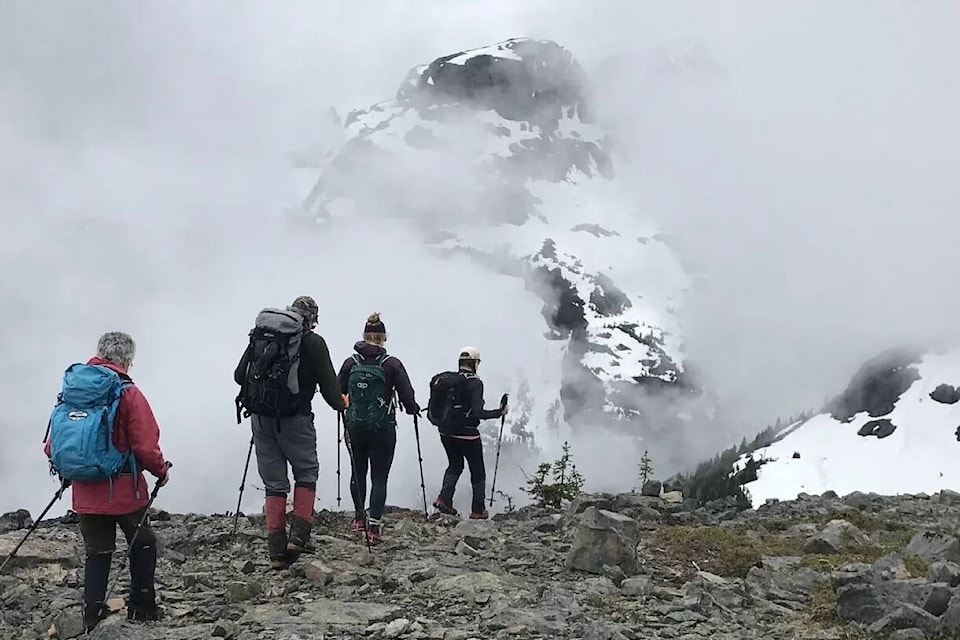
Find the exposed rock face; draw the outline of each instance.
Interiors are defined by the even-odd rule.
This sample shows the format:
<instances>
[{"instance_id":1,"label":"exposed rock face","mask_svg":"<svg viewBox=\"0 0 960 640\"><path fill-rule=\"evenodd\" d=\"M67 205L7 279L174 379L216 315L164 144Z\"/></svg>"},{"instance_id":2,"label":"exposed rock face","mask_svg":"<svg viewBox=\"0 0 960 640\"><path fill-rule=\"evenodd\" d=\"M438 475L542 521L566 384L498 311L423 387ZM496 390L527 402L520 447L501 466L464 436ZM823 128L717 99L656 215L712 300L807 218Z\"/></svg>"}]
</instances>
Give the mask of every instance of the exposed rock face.
<instances>
[{"instance_id":1,"label":"exposed rock face","mask_svg":"<svg viewBox=\"0 0 960 640\"><path fill-rule=\"evenodd\" d=\"M945 404L954 404L960 400L960 388L945 384L939 384L934 391L929 394L932 400Z\"/></svg>"},{"instance_id":2,"label":"exposed rock face","mask_svg":"<svg viewBox=\"0 0 960 640\"><path fill-rule=\"evenodd\" d=\"M894 433L897 427L888 419L881 419L866 422L858 431L858 435L866 437L869 436L874 436L880 439L884 438Z\"/></svg>"},{"instance_id":3,"label":"exposed rock face","mask_svg":"<svg viewBox=\"0 0 960 640\"><path fill-rule=\"evenodd\" d=\"M930 496L884 496L865 494L811 496L737 513L634 494L583 495L563 511L526 508L477 522L436 515L426 522L418 512L389 509L385 541L368 560L363 545L349 529L349 514L320 513L315 524L317 552L282 572L268 572L261 516L243 519L237 543L229 542L230 516L169 515L155 522L160 541L159 598L167 616L162 622L133 627L124 619L122 598L110 606L112 613L91 637L108 639L189 640L205 638L313 640L366 637L410 640L495 637L639 639L708 638L721 640L802 637L856 637L856 624L871 638L934 638L960 631L960 567L956 562L957 539L931 531L960 525L960 501L950 491ZM0 577L0 640L78 637L82 589L77 526L61 520L41 523L33 544L48 551L41 562L17 563ZM566 566L586 529L611 534L634 550L633 574L599 556L588 571ZM22 530L0 535L5 549L22 536ZM128 578L122 575L115 595L125 596ZM833 540L827 547L809 544L809 539Z\"/></svg>"},{"instance_id":4,"label":"exposed rock face","mask_svg":"<svg viewBox=\"0 0 960 640\"><path fill-rule=\"evenodd\" d=\"M843 422L849 422L858 413L865 412L870 416L876 418L884 416L892 411L897 400L920 377L915 365L921 355L915 351L904 349L891 349L866 362L854 376L844 393L832 401L829 410L834 418Z\"/></svg>"}]
</instances>

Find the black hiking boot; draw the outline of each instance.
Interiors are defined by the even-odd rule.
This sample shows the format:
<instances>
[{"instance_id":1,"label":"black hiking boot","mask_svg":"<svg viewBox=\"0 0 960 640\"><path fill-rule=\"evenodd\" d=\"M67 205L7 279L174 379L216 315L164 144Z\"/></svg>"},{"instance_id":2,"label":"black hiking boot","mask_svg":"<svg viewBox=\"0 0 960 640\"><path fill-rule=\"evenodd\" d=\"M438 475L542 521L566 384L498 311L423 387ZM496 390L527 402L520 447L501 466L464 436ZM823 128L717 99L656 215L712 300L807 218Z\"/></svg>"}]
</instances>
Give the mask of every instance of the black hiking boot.
<instances>
[{"instance_id":1,"label":"black hiking boot","mask_svg":"<svg viewBox=\"0 0 960 640\"><path fill-rule=\"evenodd\" d=\"M294 515L291 520L289 538L286 547L287 554L294 562L301 554L308 553L312 553L315 549L310 543L310 537L312 529L312 523Z\"/></svg>"},{"instance_id":2,"label":"black hiking boot","mask_svg":"<svg viewBox=\"0 0 960 640\"><path fill-rule=\"evenodd\" d=\"M161 614L156 604L155 585L156 553L155 543L143 546L138 546L131 550L130 559L130 569L131 581L127 615L128 620L139 621L152 621L161 619Z\"/></svg>"},{"instance_id":3,"label":"black hiking boot","mask_svg":"<svg viewBox=\"0 0 960 640\"><path fill-rule=\"evenodd\" d=\"M270 566L272 570L281 570L286 568L289 564L289 557L287 551L288 540L286 530L269 532L267 538L269 557L271 562Z\"/></svg>"},{"instance_id":4,"label":"black hiking boot","mask_svg":"<svg viewBox=\"0 0 960 640\"><path fill-rule=\"evenodd\" d=\"M85 561L84 574L84 602L83 623L84 631L88 632L94 629L106 616L105 600L108 583L112 557L110 553L88 556Z\"/></svg>"}]
</instances>

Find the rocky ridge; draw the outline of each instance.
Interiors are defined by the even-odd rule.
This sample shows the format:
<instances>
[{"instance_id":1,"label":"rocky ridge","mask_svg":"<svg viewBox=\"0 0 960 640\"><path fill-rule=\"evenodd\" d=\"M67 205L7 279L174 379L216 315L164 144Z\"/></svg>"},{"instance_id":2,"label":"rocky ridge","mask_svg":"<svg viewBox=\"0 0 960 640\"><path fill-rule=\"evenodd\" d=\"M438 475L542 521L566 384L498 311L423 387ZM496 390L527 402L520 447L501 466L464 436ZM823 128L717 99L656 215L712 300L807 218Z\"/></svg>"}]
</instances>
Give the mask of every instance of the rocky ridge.
<instances>
[{"instance_id":1,"label":"rocky ridge","mask_svg":"<svg viewBox=\"0 0 960 640\"><path fill-rule=\"evenodd\" d=\"M302 640L342 638L464 640L472 638L580 638L596 640L799 638L805 639L954 637L960 627L960 543L954 535L960 523L960 494L945 490L937 494L893 497L856 493L841 498L830 492L740 512L723 502L695 508L678 493L583 495L562 511L527 507L478 522L391 508L388 517L387 541L370 554L350 530L346 513L316 513L315 552L283 572L268 572L261 515L243 517L236 542L230 542L231 516L154 513L161 546L158 572L159 598L167 614L162 622L135 628L121 615L110 616L90 637L106 639L185 640L204 638ZM82 573L77 525L69 518L42 523L0 580L0 637L4 640L78 637ZM32 522L23 510L0 518L0 555L6 556ZM122 597L111 602L113 611L123 612ZM122 577L115 594L122 596L127 587Z\"/></svg>"}]
</instances>

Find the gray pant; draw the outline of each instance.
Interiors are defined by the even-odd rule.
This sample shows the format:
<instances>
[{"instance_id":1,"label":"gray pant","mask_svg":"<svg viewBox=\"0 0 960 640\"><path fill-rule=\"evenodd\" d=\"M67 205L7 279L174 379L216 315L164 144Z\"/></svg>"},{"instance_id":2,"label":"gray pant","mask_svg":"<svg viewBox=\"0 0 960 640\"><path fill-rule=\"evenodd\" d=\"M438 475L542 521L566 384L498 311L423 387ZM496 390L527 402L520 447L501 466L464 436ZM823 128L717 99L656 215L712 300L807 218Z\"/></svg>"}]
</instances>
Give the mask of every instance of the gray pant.
<instances>
[{"instance_id":1,"label":"gray pant","mask_svg":"<svg viewBox=\"0 0 960 640\"><path fill-rule=\"evenodd\" d=\"M258 416L254 414L251 418L259 474L263 482L267 495L287 495L291 489L288 474L288 462L293 471L294 481L298 484L313 485L317 482L319 471L316 441L316 432L312 415L301 415L281 419Z\"/></svg>"}]
</instances>

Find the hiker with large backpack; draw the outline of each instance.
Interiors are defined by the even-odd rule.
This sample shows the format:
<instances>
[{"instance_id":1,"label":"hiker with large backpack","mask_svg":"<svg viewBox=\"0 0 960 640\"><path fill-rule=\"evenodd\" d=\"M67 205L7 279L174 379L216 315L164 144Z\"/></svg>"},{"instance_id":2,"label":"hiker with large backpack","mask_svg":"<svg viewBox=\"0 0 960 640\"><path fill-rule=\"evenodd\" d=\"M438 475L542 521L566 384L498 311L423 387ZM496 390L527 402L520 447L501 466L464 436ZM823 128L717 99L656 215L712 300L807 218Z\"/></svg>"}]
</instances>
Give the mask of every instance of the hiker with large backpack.
<instances>
[{"instance_id":1,"label":"hiker with large backpack","mask_svg":"<svg viewBox=\"0 0 960 640\"><path fill-rule=\"evenodd\" d=\"M431 380L427 419L438 428L443 446L448 458L448 466L443 476L441 490L433 505L440 512L451 515L459 515L453 507L453 498L457 483L464 469L464 460L469 466L472 490L471 519L488 519L488 513L485 507L485 468L479 426L481 420L500 418L506 415L508 411L505 402L499 409L484 409L483 384L477 373L481 355L475 347L464 347L459 354L458 372L447 371L436 374Z\"/></svg>"},{"instance_id":2,"label":"hiker with large backpack","mask_svg":"<svg viewBox=\"0 0 960 640\"><path fill-rule=\"evenodd\" d=\"M83 628L91 631L106 615L106 596L118 524L127 539L130 576L130 593L127 605L127 618L136 621L150 621L162 618L155 599L156 537L147 517L151 496L142 471L148 471L158 479L155 490L169 482L168 465L159 444L160 430L150 404L129 375L136 349L133 339L125 332L107 332L99 338L97 356L84 363L73 364L65 372L57 403L50 417L44 450L50 461L51 472L72 487L72 508L79 516L79 527L85 549Z\"/></svg>"},{"instance_id":3,"label":"hiker with large backpack","mask_svg":"<svg viewBox=\"0 0 960 640\"><path fill-rule=\"evenodd\" d=\"M267 308L260 312L249 335L249 342L236 369L234 379L241 389L236 400L238 424L242 414L250 416L258 470L265 489L265 513L268 549L272 569L283 569L311 548L309 541L313 526L319 465L312 402L318 385L324 401L337 412L346 408L337 386L336 375L325 339L313 331L318 321L318 306L310 296L300 296L285 310ZM290 487L288 465L294 478L293 510L288 534L286 507Z\"/></svg>"},{"instance_id":4,"label":"hiker with large backpack","mask_svg":"<svg viewBox=\"0 0 960 640\"><path fill-rule=\"evenodd\" d=\"M393 461L397 438L395 391L401 405L408 415L417 415L420 411L409 377L402 362L387 352L383 345L387 339L386 330L378 312L368 316L362 334L363 340L354 343L354 353L342 363L338 378L340 391L347 397L347 408L344 415L345 434L352 467L350 487L355 509L353 528L366 536L368 542L376 544L382 541L383 524L382 519L386 501L388 477ZM365 509L368 466L370 475L369 515Z\"/></svg>"}]
</instances>

